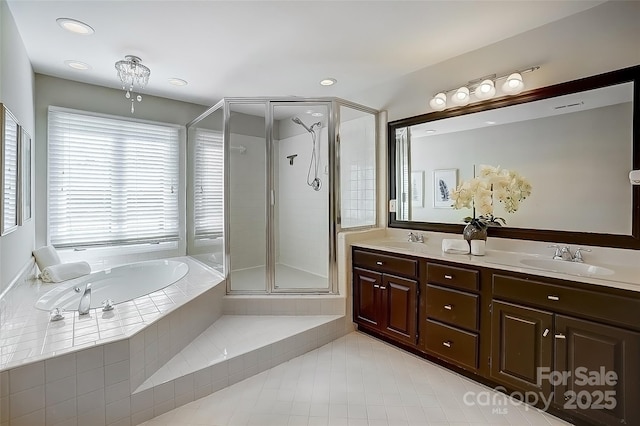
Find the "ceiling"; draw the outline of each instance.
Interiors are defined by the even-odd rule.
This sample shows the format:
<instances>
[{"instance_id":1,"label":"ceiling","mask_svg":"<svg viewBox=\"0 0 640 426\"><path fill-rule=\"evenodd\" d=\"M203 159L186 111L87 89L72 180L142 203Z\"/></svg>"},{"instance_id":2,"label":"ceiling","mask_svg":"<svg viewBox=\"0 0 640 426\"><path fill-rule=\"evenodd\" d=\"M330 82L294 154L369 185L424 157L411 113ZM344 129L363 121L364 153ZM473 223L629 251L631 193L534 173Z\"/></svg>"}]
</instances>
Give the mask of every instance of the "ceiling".
<instances>
[{"instance_id":1,"label":"ceiling","mask_svg":"<svg viewBox=\"0 0 640 426\"><path fill-rule=\"evenodd\" d=\"M341 97L346 98L407 74L593 7L603 1L367 1L295 0L291 1L137 0L103 1L7 0L35 72L76 81L116 88L121 88L113 64L127 55L137 55L151 70L151 79L143 93L210 106L224 97L265 96ZM55 23L59 17L73 18L85 22L95 29L94 35L84 36L68 33ZM91 70L78 71L65 66L64 60L77 60L91 65ZM172 76L187 80L188 86L177 87L167 83ZM339 82L331 87L319 86L319 80L333 77Z\"/></svg>"}]
</instances>

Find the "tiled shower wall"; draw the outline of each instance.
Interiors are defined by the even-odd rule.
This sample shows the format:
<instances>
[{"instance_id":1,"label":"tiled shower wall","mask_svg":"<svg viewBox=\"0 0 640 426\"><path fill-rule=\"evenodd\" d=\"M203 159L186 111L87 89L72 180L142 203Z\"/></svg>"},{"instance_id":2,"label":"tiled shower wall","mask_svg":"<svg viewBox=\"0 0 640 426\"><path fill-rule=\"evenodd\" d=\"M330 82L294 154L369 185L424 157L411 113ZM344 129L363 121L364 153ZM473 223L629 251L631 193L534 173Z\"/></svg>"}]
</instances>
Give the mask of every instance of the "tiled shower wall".
<instances>
[{"instance_id":1,"label":"tiled shower wall","mask_svg":"<svg viewBox=\"0 0 640 426\"><path fill-rule=\"evenodd\" d=\"M375 116L367 116L340 123L340 138L341 210L341 224L343 228L347 228L375 224L376 212L375 198L376 184L376 161L375 144L370 142L375 138Z\"/></svg>"}]
</instances>

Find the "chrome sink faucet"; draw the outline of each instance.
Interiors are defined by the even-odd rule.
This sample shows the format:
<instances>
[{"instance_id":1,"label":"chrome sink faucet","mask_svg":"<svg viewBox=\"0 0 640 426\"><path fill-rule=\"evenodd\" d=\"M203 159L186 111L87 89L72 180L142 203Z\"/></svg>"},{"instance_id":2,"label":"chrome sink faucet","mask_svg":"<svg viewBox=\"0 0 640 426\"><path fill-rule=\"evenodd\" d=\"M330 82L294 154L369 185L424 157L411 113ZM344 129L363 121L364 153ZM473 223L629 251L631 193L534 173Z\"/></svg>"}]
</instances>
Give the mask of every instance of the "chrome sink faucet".
<instances>
[{"instance_id":1,"label":"chrome sink faucet","mask_svg":"<svg viewBox=\"0 0 640 426\"><path fill-rule=\"evenodd\" d=\"M408 235L408 242L417 242L424 243L424 238L423 234L415 234L412 232L411 231Z\"/></svg>"},{"instance_id":2,"label":"chrome sink faucet","mask_svg":"<svg viewBox=\"0 0 640 426\"><path fill-rule=\"evenodd\" d=\"M571 251L569 246L565 246L561 247L557 245L550 245L549 248L555 248L555 252L552 259L557 260L570 261L579 263L583 263L584 259L581 252L589 252L592 250L588 249L580 248L576 249L575 254L572 255Z\"/></svg>"}]
</instances>

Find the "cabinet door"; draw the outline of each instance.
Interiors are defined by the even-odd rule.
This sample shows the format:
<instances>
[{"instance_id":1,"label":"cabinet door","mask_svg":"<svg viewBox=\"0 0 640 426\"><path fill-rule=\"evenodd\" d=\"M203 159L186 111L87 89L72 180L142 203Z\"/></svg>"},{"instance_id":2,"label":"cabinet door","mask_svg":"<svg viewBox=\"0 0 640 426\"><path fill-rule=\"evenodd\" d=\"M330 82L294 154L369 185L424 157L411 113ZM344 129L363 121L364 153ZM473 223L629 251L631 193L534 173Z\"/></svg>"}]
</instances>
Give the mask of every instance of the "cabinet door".
<instances>
[{"instance_id":1,"label":"cabinet door","mask_svg":"<svg viewBox=\"0 0 640 426\"><path fill-rule=\"evenodd\" d=\"M555 388L555 402L566 409L606 424L640 425L640 371L637 363L640 358L640 334L619 328L565 316L557 315L555 325L555 369L570 374L566 381L562 380Z\"/></svg>"},{"instance_id":2,"label":"cabinet door","mask_svg":"<svg viewBox=\"0 0 640 426\"><path fill-rule=\"evenodd\" d=\"M523 391L542 392L546 395L550 395L551 389L550 382L540 377L542 367L549 373L552 363L552 349L553 335L552 331L553 317L551 313L523 306L494 300L492 304L491 339L491 363L490 374L492 378L510 387Z\"/></svg>"},{"instance_id":3,"label":"cabinet door","mask_svg":"<svg viewBox=\"0 0 640 426\"><path fill-rule=\"evenodd\" d=\"M381 307L383 312L382 317L382 330L398 340L412 345L416 345L417 329L417 311L418 289L418 281L387 275L383 275L383 284L381 287Z\"/></svg>"},{"instance_id":4,"label":"cabinet door","mask_svg":"<svg viewBox=\"0 0 640 426\"><path fill-rule=\"evenodd\" d=\"M380 328L380 317L381 313L379 308L380 302L380 289L382 281L382 274L375 272L358 268L353 268L354 314L354 319L357 323L374 328Z\"/></svg>"}]
</instances>

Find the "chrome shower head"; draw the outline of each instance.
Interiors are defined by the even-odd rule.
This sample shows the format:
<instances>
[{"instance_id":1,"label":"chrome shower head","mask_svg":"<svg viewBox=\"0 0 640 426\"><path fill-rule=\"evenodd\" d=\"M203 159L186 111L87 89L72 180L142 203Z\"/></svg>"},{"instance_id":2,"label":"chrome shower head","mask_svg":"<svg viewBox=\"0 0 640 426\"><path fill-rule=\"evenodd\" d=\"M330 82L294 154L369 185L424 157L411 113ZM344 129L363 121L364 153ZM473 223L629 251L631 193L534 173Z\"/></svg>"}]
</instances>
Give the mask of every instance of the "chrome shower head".
<instances>
[{"instance_id":1,"label":"chrome shower head","mask_svg":"<svg viewBox=\"0 0 640 426\"><path fill-rule=\"evenodd\" d=\"M293 116L295 117L292 117L292 121L297 124L302 126L303 127L310 133L314 132L313 131L312 128L307 127L297 116Z\"/></svg>"}]
</instances>

